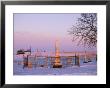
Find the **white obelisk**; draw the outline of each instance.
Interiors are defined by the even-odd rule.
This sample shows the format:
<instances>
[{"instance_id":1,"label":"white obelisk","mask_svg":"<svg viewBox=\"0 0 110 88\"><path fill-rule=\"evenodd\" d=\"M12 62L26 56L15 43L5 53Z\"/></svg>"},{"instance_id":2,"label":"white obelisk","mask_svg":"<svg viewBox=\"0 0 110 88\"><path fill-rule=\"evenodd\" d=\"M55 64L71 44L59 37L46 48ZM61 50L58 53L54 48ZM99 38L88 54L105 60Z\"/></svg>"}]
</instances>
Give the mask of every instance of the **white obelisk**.
<instances>
[{"instance_id":1,"label":"white obelisk","mask_svg":"<svg viewBox=\"0 0 110 88\"><path fill-rule=\"evenodd\" d=\"M60 54L59 45L59 41L57 39L55 42L55 62L53 66L54 68L58 68L62 67L61 63L60 62Z\"/></svg>"}]
</instances>

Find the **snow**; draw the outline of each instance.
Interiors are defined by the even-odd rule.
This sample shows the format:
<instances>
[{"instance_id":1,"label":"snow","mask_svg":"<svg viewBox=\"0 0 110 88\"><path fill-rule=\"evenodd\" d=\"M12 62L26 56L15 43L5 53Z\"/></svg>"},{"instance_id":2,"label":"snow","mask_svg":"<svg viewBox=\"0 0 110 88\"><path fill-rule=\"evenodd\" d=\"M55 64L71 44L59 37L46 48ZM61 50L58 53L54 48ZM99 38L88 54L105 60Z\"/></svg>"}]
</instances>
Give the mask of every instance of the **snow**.
<instances>
[{"instance_id":1,"label":"snow","mask_svg":"<svg viewBox=\"0 0 110 88\"><path fill-rule=\"evenodd\" d=\"M92 61L93 62L83 63L84 59L80 59L80 66L76 66L73 64L74 65L67 66L65 65L64 67L60 68L53 68L50 66L46 67L42 67L38 66L37 67L27 68L27 67L23 69L23 66L21 62L20 64L20 61L23 61L22 56L18 57L18 55L14 60L13 75L97 75L97 63L95 59L91 59ZM19 64L18 62L19 61Z\"/></svg>"}]
</instances>

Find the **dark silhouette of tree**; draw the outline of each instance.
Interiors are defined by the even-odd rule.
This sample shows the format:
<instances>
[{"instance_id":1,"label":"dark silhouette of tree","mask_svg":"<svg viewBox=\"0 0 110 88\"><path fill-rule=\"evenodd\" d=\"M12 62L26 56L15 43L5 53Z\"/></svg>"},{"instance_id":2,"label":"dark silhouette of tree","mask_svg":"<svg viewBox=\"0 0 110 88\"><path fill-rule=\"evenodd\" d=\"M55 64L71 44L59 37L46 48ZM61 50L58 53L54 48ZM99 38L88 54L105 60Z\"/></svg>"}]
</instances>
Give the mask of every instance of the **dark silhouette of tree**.
<instances>
[{"instance_id":1,"label":"dark silhouette of tree","mask_svg":"<svg viewBox=\"0 0 110 88\"><path fill-rule=\"evenodd\" d=\"M71 36L72 34L73 40L71 41L78 41L78 46L79 44L88 45L89 47L96 46L97 42L97 13L82 13L80 18L78 18L77 23L70 28L72 29L68 31Z\"/></svg>"}]
</instances>

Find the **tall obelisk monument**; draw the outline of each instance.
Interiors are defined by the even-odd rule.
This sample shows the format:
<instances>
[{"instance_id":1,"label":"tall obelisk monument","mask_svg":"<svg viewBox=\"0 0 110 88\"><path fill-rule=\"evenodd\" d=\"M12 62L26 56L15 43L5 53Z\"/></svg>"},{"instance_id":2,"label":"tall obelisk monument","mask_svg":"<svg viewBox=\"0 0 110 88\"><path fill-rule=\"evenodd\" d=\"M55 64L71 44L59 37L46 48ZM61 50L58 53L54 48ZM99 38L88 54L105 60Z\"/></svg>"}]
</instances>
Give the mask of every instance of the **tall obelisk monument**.
<instances>
[{"instance_id":1,"label":"tall obelisk monument","mask_svg":"<svg viewBox=\"0 0 110 88\"><path fill-rule=\"evenodd\" d=\"M59 45L59 41L57 39L55 42L55 61L53 67L54 68L61 68L62 66L60 62L60 54Z\"/></svg>"}]
</instances>

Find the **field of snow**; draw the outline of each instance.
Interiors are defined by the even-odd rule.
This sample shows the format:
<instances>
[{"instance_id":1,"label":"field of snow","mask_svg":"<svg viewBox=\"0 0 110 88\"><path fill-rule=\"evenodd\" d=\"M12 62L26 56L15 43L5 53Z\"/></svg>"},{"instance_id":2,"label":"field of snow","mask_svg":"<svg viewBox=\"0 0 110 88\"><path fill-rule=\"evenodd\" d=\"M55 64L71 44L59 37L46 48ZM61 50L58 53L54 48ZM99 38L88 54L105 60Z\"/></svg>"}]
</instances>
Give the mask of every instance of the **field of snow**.
<instances>
[{"instance_id":1,"label":"field of snow","mask_svg":"<svg viewBox=\"0 0 110 88\"><path fill-rule=\"evenodd\" d=\"M19 62L23 60L21 55L20 57L19 55L19 59L18 57L18 55L15 60L14 58L13 71L13 75L97 75L97 64L96 59L91 59L92 61L93 62L83 63L84 59L80 59L80 66L75 66L74 64L70 66L65 66L61 68L52 68L51 66L45 67L39 67L25 68L23 70L23 65L18 63ZM49 63L48 64L49 66Z\"/></svg>"}]
</instances>

